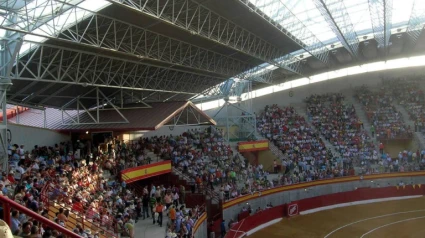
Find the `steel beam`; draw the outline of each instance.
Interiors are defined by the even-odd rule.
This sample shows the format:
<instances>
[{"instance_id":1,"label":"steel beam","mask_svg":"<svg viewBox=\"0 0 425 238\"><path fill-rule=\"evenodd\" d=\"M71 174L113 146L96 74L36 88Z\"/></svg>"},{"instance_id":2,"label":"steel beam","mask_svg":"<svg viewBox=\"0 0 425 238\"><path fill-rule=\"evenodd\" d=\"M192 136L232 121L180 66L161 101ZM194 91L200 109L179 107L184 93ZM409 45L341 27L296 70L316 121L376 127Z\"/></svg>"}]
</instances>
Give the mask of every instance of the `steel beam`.
<instances>
[{"instance_id":1,"label":"steel beam","mask_svg":"<svg viewBox=\"0 0 425 238\"><path fill-rule=\"evenodd\" d=\"M407 33L410 37L415 45L419 38L419 37L422 32L424 28L425 12L425 5L424 5L422 0L415 0L414 4L413 5L411 15L409 20L407 29Z\"/></svg>"},{"instance_id":2,"label":"steel beam","mask_svg":"<svg viewBox=\"0 0 425 238\"><path fill-rule=\"evenodd\" d=\"M68 84L66 85L65 85L58 90L56 91L52 94L40 101L39 104L43 104L57 95L66 90L70 87L72 86L72 84Z\"/></svg>"},{"instance_id":3,"label":"steel beam","mask_svg":"<svg viewBox=\"0 0 425 238\"><path fill-rule=\"evenodd\" d=\"M91 53L63 48L46 44L39 44L36 50L23 57L18 57L12 75L15 80L22 80L54 83L71 84L84 86L93 86L119 88L125 89L190 94L196 94L220 82L215 77L202 76L179 71L172 68L163 68L146 66L137 61L133 61L110 57L106 57Z\"/></svg>"},{"instance_id":4,"label":"steel beam","mask_svg":"<svg viewBox=\"0 0 425 238\"><path fill-rule=\"evenodd\" d=\"M238 1L261 17L297 44L312 56L319 60L326 66L331 67L329 60L329 52L327 48L292 12L290 8L283 4L281 0L256 0L254 5L251 0L238 0Z\"/></svg>"},{"instance_id":5,"label":"steel beam","mask_svg":"<svg viewBox=\"0 0 425 238\"><path fill-rule=\"evenodd\" d=\"M8 21L3 21L0 25L1 29L42 37L52 40L59 40L81 44L103 50L116 53L120 53L142 59L148 59L152 61L163 62L173 65L180 66L216 74L226 77L230 77L249 69L254 66L249 64L221 54L159 34L145 29L83 8L77 5L58 0L50 0L48 6L42 7L50 10L43 13L51 18L49 21L45 21L46 16L42 15L38 16L34 16L25 11L19 11L19 23L12 24ZM54 10L50 11L53 6L57 9L67 9L56 14ZM39 10L35 13L41 14ZM60 25L57 23L60 19Z\"/></svg>"},{"instance_id":6,"label":"steel beam","mask_svg":"<svg viewBox=\"0 0 425 238\"><path fill-rule=\"evenodd\" d=\"M168 0L163 2L155 0L106 0L114 4L122 6L180 28L189 32L194 35L197 35L225 46L237 51L248 55L289 71L302 75L302 72L296 71L284 63L274 60L286 54L280 49L224 17L221 16L202 5L190 0Z\"/></svg>"},{"instance_id":7,"label":"steel beam","mask_svg":"<svg viewBox=\"0 0 425 238\"><path fill-rule=\"evenodd\" d=\"M317 8L325 19L332 30L344 47L351 55L355 59L359 60L359 56L358 51L359 41L357 36L354 30L354 27L349 17L349 15L343 1L341 0L314 0Z\"/></svg>"},{"instance_id":8,"label":"steel beam","mask_svg":"<svg viewBox=\"0 0 425 238\"><path fill-rule=\"evenodd\" d=\"M368 0L369 7L374 37L378 44L378 47L383 48L386 56L387 56L389 49L389 40L391 35L392 15L392 0Z\"/></svg>"},{"instance_id":9,"label":"steel beam","mask_svg":"<svg viewBox=\"0 0 425 238\"><path fill-rule=\"evenodd\" d=\"M62 125L89 125L106 124L129 123L128 119L122 114L118 107L114 105L112 101L107 97L106 98L105 94L97 87L82 95L84 96L95 91L96 97L96 106L93 108L86 109L88 108L80 101L80 96L73 99L67 103L60 109L62 113ZM101 99L107 101L108 105L112 106L113 110L114 110L118 113L122 120L123 121L102 121L99 113L99 109L103 107L103 101L101 104ZM77 105L77 110L75 116L71 115L67 112L68 106L73 104L75 102ZM64 120L63 115L66 114L68 120ZM97 112L95 116L92 115L93 112ZM83 118L80 116L86 116Z\"/></svg>"},{"instance_id":10,"label":"steel beam","mask_svg":"<svg viewBox=\"0 0 425 238\"><path fill-rule=\"evenodd\" d=\"M5 10L4 18L0 18L0 25L4 26L8 26L12 28L19 29L31 32L48 22L53 22L53 24L59 25L59 16L73 8L77 4L83 2L83 0L75 1L74 0L74 4L59 4L53 0L37 0L33 1L23 0L24 1L18 0L7 0L0 3L0 9ZM12 22L8 16L12 15L16 15L17 20Z\"/></svg>"}]
</instances>

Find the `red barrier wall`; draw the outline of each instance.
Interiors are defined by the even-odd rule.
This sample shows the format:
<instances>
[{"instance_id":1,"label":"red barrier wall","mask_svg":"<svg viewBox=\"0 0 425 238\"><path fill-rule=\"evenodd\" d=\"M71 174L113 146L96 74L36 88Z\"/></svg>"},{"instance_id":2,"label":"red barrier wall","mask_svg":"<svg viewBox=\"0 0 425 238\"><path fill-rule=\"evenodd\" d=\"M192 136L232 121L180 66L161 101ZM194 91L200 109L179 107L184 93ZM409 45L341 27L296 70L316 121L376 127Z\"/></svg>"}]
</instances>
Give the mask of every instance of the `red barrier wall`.
<instances>
[{"instance_id":1,"label":"red barrier wall","mask_svg":"<svg viewBox=\"0 0 425 238\"><path fill-rule=\"evenodd\" d=\"M254 229L256 227L266 223L275 219L282 218L284 213L284 209L285 205L280 205L260 212L246 218L232 226L231 230L228 231L225 237L226 238L234 238L243 237L247 231Z\"/></svg>"},{"instance_id":2,"label":"red barrier wall","mask_svg":"<svg viewBox=\"0 0 425 238\"><path fill-rule=\"evenodd\" d=\"M224 238L237 238L244 237L245 233L261 225L273 220L284 216L289 217L297 215L300 212L322 207L351 202L386 198L408 196L421 195L425 194L425 185L407 185L399 187L369 188L363 188L352 191L325 195L317 197L309 198L296 201L287 204L281 205L247 217L236 224L230 229Z\"/></svg>"},{"instance_id":3,"label":"red barrier wall","mask_svg":"<svg viewBox=\"0 0 425 238\"><path fill-rule=\"evenodd\" d=\"M407 185L404 188L399 186L398 190L395 186L390 187L378 188L363 188L348 192L337 193L316 197L299 200L295 202L298 206L298 211L300 212L321 207L329 206L338 204L345 203L375 199L385 198L406 196L421 195L425 194L425 186L418 187L416 184L414 189L412 185Z\"/></svg>"}]
</instances>

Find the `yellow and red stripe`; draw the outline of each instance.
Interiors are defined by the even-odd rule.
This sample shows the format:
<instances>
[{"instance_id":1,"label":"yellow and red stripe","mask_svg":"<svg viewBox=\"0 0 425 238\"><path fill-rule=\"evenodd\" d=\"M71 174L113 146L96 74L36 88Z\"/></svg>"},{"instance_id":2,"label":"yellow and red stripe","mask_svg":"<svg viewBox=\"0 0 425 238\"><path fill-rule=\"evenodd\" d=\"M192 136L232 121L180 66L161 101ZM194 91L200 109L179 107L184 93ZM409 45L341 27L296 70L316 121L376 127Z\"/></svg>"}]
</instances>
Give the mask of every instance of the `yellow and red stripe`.
<instances>
[{"instance_id":1,"label":"yellow and red stripe","mask_svg":"<svg viewBox=\"0 0 425 238\"><path fill-rule=\"evenodd\" d=\"M194 235L202 223L206 220L207 216L206 212L204 212L199 218L196 222L193 229L193 233Z\"/></svg>"},{"instance_id":2,"label":"yellow and red stripe","mask_svg":"<svg viewBox=\"0 0 425 238\"><path fill-rule=\"evenodd\" d=\"M260 151L268 150L269 148L269 141L267 140L262 140L260 141L256 141L242 142L238 143L238 151L241 152Z\"/></svg>"},{"instance_id":3,"label":"yellow and red stripe","mask_svg":"<svg viewBox=\"0 0 425 238\"><path fill-rule=\"evenodd\" d=\"M124 170L121 172L123 181L127 183L129 183L148 178L163 174L170 173L171 171L171 161L162 161L164 162L160 162L151 164L128 169Z\"/></svg>"},{"instance_id":4,"label":"yellow and red stripe","mask_svg":"<svg viewBox=\"0 0 425 238\"><path fill-rule=\"evenodd\" d=\"M300 189L309 187L313 186L330 184L337 183L356 181L360 180L360 176L350 176L348 177L343 177L331 179L318 180L309 182L305 182L292 185L288 185L282 186L267 190L261 191L261 196L264 196L285 191L289 190ZM385 178L404 177L425 176L425 171L420 171L416 172L403 172L395 173L379 174L367 175L363 176L363 180L381 179ZM256 193L242 196L238 198L228 201L223 204L223 209L242 203L249 201L251 199L258 198L258 194Z\"/></svg>"}]
</instances>

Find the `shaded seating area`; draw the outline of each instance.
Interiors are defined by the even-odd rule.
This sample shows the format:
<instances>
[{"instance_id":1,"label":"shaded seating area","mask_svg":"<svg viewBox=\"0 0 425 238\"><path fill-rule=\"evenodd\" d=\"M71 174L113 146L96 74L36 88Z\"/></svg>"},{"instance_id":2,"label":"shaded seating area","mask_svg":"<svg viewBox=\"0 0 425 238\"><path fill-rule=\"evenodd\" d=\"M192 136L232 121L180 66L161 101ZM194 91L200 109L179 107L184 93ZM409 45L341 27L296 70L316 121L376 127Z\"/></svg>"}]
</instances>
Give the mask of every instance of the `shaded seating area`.
<instances>
[{"instance_id":1,"label":"shaded seating area","mask_svg":"<svg viewBox=\"0 0 425 238\"><path fill-rule=\"evenodd\" d=\"M391 84L385 84L375 90L371 90L365 86L355 89L355 97L363 106L367 114L368 119L375 129L376 136L378 140L408 139L412 139L412 128L405 124L401 112L397 111L394 105L395 101L395 97L392 93Z\"/></svg>"},{"instance_id":2,"label":"shaded seating area","mask_svg":"<svg viewBox=\"0 0 425 238\"><path fill-rule=\"evenodd\" d=\"M338 93L332 93L334 94L314 95L307 98L307 112L312 121L312 123L320 132L335 148L339 153L338 157L341 161L336 161L344 164L344 169L347 170L354 164L358 164L363 160L377 161L378 157L376 151L374 151L374 145L366 131L362 127L362 125L358 118L354 107L347 104L343 95Z\"/></svg>"}]
</instances>

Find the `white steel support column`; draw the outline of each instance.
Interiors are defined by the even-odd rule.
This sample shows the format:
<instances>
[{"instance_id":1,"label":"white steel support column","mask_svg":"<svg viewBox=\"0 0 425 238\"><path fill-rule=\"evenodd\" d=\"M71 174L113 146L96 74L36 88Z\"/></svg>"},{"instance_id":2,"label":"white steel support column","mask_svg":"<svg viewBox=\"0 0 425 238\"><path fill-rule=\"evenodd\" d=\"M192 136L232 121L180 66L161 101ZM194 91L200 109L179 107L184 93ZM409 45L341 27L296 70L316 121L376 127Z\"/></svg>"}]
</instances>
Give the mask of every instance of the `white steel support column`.
<instances>
[{"instance_id":1,"label":"white steel support column","mask_svg":"<svg viewBox=\"0 0 425 238\"><path fill-rule=\"evenodd\" d=\"M7 149L8 145L7 138L7 118L6 97L6 93L8 86L9 85L1 85L0 88L0 106L2 110L3 119L0 126L0 150L1 170L3 171L7 171L8 169L8 158Z\"/></svg>"},{"instance_id":2,"label":"white steel support column","mask_svg":"<svg viewBox=\"0 0 425 238\"><path fill-rule=\"evenodd\" d=\"M23 42L21 37L15 39L9 39L0 41L0 105L3 117L0 127L0 163L1 167L0 170L4 171L8 171L8 167L9 167L7 150L8 146L7 133L7 99L6 101L7 90L11 87L12 83L11 78L12 73L12 69L16 61L18 53L21 47ZM6 32L6 36L10 36L10 32ZM12 18L9 20L13 20Z\"/></svg>"}]
</instances>

